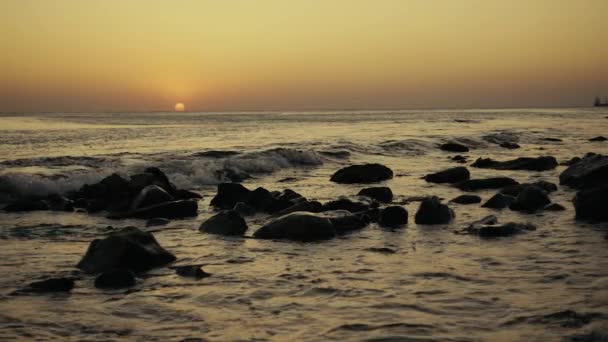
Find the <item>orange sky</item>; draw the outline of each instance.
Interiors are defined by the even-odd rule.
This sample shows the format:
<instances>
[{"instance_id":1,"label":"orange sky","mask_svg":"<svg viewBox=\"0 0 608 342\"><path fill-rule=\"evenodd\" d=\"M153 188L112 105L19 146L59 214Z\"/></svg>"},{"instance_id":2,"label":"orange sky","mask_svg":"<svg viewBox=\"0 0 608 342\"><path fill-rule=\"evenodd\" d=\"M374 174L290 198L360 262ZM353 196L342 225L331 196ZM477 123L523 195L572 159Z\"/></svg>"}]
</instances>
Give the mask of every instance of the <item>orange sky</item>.
<instances>
[{"instance_id":1,"label":"orange sky","mask_svg":"<svg viewBox=\"0 0 608 342\"><path fill-rule=\"evenodd\" d=\"M1 0L0 5L0 45L0 111L111 111L172 110L176 102L183 102L189 110L376 108L478 108L544 106L582 106L591 104L595 95L608 96L608 0L598 0L222 0Z\"/></svg>"}]
</instances>

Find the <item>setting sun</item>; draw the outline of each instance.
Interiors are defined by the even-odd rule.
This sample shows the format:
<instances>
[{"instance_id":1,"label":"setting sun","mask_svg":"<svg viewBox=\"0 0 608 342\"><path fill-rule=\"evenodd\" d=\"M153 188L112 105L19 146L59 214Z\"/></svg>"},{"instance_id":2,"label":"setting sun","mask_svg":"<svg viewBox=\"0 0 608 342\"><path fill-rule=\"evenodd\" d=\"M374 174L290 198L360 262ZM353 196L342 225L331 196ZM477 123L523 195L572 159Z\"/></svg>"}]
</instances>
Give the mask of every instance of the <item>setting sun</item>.
<instances>
[{"instance_id":1,"label":"setting sun","mask_svg":"<svg viewBox=\"0 0 608 342\"><path fill-rule=\"evenodd\" d=\"M174 107L174 110L177 112L181 112L185 111L185 106L184 104L180 102L181 103L176 103Z\"/></svg>"}]
</instances>

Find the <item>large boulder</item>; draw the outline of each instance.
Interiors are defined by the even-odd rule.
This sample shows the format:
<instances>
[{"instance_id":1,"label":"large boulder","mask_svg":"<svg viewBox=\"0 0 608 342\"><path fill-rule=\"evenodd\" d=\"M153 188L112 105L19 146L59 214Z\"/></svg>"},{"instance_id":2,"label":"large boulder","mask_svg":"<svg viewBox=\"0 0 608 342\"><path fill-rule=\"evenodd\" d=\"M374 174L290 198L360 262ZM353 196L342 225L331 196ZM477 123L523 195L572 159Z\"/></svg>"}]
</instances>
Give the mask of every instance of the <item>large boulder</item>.
<instances>
[{"instance_id":1,"label":"large boulder","mask_svg":"<svg viewBox=\"0 0 608 342\"><path fill-rule=\"evenodd\" d=\"M483 204L482 207L486 208L497 209L503 209L508 207L515 201L515 197L509 195L501 194L503 193L499 193L497 194L496 194Z\"/></svg>"},{"instance_id":2,"label":"large boulder","mask_svg":"<svg viewBox=\"0 0 608 342\"><path fill-rule=\"evenodd\" d=\"M143 219L160 218L172 219L177 218L193 217L198 215L198 204L196 200L189 199L191 200L183 200L166 202L146 207L140 208L126 214L127 217L139 218Z\"/></svg>"},{"instance_id":3,"label":"large boulder","mask_svg":"<svg viewBox=\"0 0 608 342\"><path fill-rule=\"evenodd\" d=\"M393 178L393 171L389 168L380 164L364 164L360 165L354 165L343 168L333 174L330 180L337 183L344 183L348 184L359 183L375 183Z\"/></svg>"},{"instance_id":4,"label":"large boulder","mask_svg":"<svg viewBox=\"0 0 608 342\"><path fill-rule=\"evenodd\" d=\"M48 292L67 292L71 291L74 287L74 280L70 278L51 278L43 280L30 283L27 287L19 292L45 293Z\"/></svg>"},{"instance_id":5,"label":"large boulder","mask_svg":"<svg viewBox=\"0 0 608 342\"><path fill-rule=\"evenodd\" d=\"M593 187L603 185L608 185L608 156L597 154L588 154L578 162L570 166L560 174L559 178L562 185L567 185L571 187L580 189Z\"/></svg>"},{"instance_id":6,"label":"large boulder","mask_svg":"<svg viewBox=\"0 0 608 342\"><path fill-rule=\"evenodd\" d=\"M440 202L439 198L434 196L425 199L421 203L418 210L415 215L415 222L418 224L425 224L429 225L438 224L446 224L452 221L454 217L454 212L446 205Z\"/></svg>"},{"instance_id":7,"label":"large boulder","mask_svg":"<svg viewBox=\"0 0 608 342\"><path fill-rule=\"evenodd\" d=\"M334 226L329 218L319 214L296 212L278 218L266 224L257 230L253 235L257 239L282 239L298 241L309 241L324 240L332 238L336 236L336 232Z\"/></svg>"},{"instance_id":8,"label":"large boulder","mask_svg":"<svg viewBox=\"0 0 608 342\"><path fill-rule=\"evenodd\" d=\"M294 203L288 199L282 198L284 199L280 199L281 193L273 193L263 187L259 187L250 193L248 201L248 204L255 208L257 211L269 213L274 213L280 211L289 207L293 205Z\"/></svg>"},{"instance_id":9,"label":"large boulder","mask_svg":"<svg viewBox=\"0 0 608 342\"><path fill-rule=\"evenodd\" d=\"M573 201L576 213L576 218L580 219L596 221L608 221L608 184L600 187L582 190L577 193Z\"/></svg>"},{"instance_id":10,"label":"large boulder","mask_svg":"<svg viewBox=\"0 0 608 342\"><path fill-rule=\"evenodd\" d=\"M141 272L170 263L176 260L175 256L161 247L151 233L145 232L133 227L129 227L114 233L103 239L96 239L92 241L85 255L76 266L87 273L94 274L118 269L131 270L135 272Z\"/></svg>"},{"instance_id":11,"label":"large boulder","mask_svg":"<svg viewBox=\"0 0 608 342\"><path fill-rule=\"evenodd\" d=\"M370 198L383 203L390 203L393 199L393 195L392 190L388 187L369 187L363 189L359 191L358 195Z\"/></svg>"},{"instance_id":12,"label":"large boulder","mask_svg":"<svg viewBox=\"0 0 608 342\"><path fill-rule=\"evenodd\" d=\"M243 235L248 228L244 219L234 210L224 210L211 217L201 224L199 231L213 234L226 235Z\"/></svg>"},{"instance_id":13,"label":"large boulder","mask_svg":"<svg viewBox=\"0 0 608 342\"><path fill-rule=\"evenodd\" d=\"M466 205L471 204L476 204L481 202L481 197L476 195L471 195L466 194L458 196L457 197L451 200L450 201L450 202L460 204Z\"/></svg>"},{"instance_id":14,"label":"large boulder","mask_svg":"<svg viewBox=\"0 0 608 342\"><path fill-rule=\"evenodd\" d=\"M456 187L464 191L473 191L487 189L499 189L504 187L518 184L519 183L511 178L505 177L493 177L495 178L477 179L472 179L457 183L456 182Z\"/></svg>"},{"instance_id":15,"label":"large boulder","mask_svg":"<svg viewBox=\"0 0 608 342\"><path fill-rule=\"evenodd\" d=\"M487 168L501 170L521 170L542 171L554 169L558 164L557 160L551 156L542 156L537 158L525 157L521 157L516 159L505 161L496 161L490 158L478 158L471 166L479 168Z\"/></svg>"},{"instance_id":16,"label":"large boulder","mask_svg":"<svg viewBox=\"0 0 608 342\"><path fill-rule=\"evenodd\" d=\"M540 188L535 186L529 186L524 188L515 199L515 200L510 206L511 210L527 212L534 212L542 209L546 206L551 202L546 192Z\"/></svg>"},{"instance_id":17,"label":"large boulder","mask_svg":"<svg viewBox=\"0 0 608 342\"><path fill-rule=\"evenodd\" d=\"M441 145L440 144L440 149L444 151L461 153L462 152L468 152L469 148L466 146L462 144L454 142L448 142Z\"/></svg>"},{"instance_id":18,"label":"large boulder","mask_svg":"<svg viewBox=\"0 0 608 342\"><path fill-rule=\"evenodd\" d=\"M131 210L136 210L140 208L149 206L156 205L166 202L172 201L175 199L162 188L156 185L149 185L144 187L133 201L131 206Z\"/></svg>"},{"instance_id":19,"label":"large boulder","mask_svg":"<svg viewBox=\"0 0 608 342\"><path fill-rule=\"evenodd\" d=\"M237 183L220 183L217 187L217 193L214 198L210 201L210 205L215 207L219 209L231 209L239 202L248 203L251 195L251 191L246 188L242 185Z\"/></svg>"},{"instance_id":20,"label":"large boulder","mask_svg":"<svg viewBox=\"0 0 608 342\"><path fill-rule=\"evenodd\" d=\"M407 224L408 222L408 212L404 207L400 206L390 206L383 209L380 214L379 223L381 226L390 227L395 227Z\"/></svg>"},{"instance_id":21,"label":"large boulder","mask_svg":"<svg viewBox=\"0 0 608 342\"><path fill-rule=\"evenodd\" d=\"M471 179L470 178L470 173L466 167L454 167L445 170L430 174L426 175L424 178L427 182L438 183L456 183Z\"/></svg>"}]
</instances>

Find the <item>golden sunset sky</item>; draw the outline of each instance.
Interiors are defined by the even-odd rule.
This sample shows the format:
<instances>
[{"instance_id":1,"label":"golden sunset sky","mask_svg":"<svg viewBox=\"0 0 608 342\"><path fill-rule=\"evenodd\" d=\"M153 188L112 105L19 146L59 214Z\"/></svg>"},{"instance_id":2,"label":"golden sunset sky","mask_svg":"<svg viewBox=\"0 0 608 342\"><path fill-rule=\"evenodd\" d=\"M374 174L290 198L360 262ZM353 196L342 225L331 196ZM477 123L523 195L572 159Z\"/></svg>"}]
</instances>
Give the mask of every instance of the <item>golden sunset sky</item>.
<instances>
[{"instance_id":1,"label":"golden sunset sky","mask_svg":"<svg viewBox=\"0 0 608 342\"><path fill-rule=\"evenodd\" d=\"M189 110L385 108L487 108L541 106L589 106L596 95L608 96L608 0L194 0L1 0L0 111L122 111L173 110L175 103L183 102Z\"/></svg>"}]
</instances>

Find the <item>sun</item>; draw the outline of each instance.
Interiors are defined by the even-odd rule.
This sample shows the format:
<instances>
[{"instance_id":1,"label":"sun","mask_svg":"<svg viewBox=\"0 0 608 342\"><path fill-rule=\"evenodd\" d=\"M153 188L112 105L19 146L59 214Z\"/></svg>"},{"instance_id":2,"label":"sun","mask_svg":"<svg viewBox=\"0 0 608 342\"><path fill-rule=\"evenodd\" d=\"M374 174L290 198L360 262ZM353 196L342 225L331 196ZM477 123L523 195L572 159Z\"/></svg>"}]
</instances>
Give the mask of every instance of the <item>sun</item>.
<instances>
[{"instance_id":1,"label":"sun","mask_svg":"<svg viewBox=\"0 0 608 342\"><path fill-rule=\"evenodd\" d=\"M185 111L185 105L182 103L180 102L175 104L174 109L177 112L181 112Z\"/></svg>"}]
</instances>

